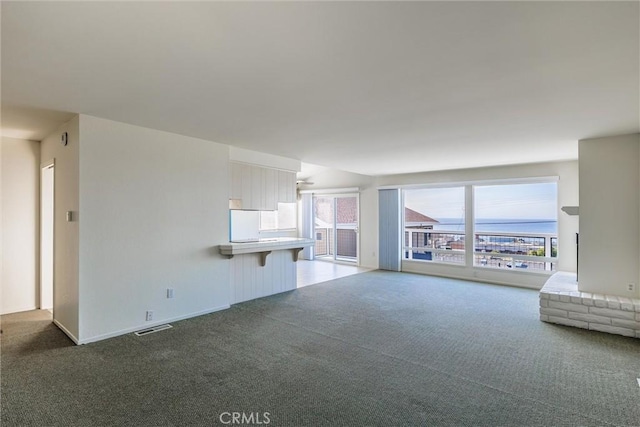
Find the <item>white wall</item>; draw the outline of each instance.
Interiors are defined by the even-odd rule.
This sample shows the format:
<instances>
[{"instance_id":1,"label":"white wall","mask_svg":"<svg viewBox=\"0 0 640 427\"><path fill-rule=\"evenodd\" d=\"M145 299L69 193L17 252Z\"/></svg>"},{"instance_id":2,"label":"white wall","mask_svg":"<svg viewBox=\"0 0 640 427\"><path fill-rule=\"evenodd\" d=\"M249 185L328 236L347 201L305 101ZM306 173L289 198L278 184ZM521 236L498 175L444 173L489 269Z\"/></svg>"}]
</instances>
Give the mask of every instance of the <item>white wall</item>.
<instances>
[{"instance_id":1,"label":"white wall","mask_svg":"<svg viewBox=\"0 0 640 427\"><path fill-rule=\"evenodd\" d=\"M80 148L79 133L79 119L76 115L70 122L63 125L41 142L41 163L47 163L55 158L54 200L54 322L77 342L78 336L78 308L79 300L78 279L79 235L78 222L66 222L66 211L78 212L79 202L79 152ZM61 146L60 137L63 132L68 132L68 146Z\"/></svg>"},{"instance_id":2,"label":"white wall","mask_svg":"<svg viewBox=\"0 0 640 427\"><path fill-rule=\"evenodd\" d=\"M81 142L80 169L80 342L88 342L136 330L151 325L193 316L229 307L229 260L219 254L217 245L228 241L229 147L215 143L83 115L80 119ZM175 288L175 299L166 299L166 288ZM154 321L148 323L144 317L147 310L154 311Z\"/></svg>"},{"instance_id":3,"label":"white wall","mask_svg":"<svg viewBox=\"0 0 640 427\"><path fill-rule=\"evenodd\" d=\"M638 289L639 277L638 267L640 258L640 134L584 140L579 141L580 191L580 233L579 288L582 291L631 297L640 297ZM635 283L635 291L629 291L628 283Z\"/></svg>"},{"instance_id":4,"label":"white wall","mask_svg":"<svg viewBox=\"0 0 640 427\"><path fill-rule=\"evenodd\" d=\"M578 161L568 161L523 165L440 171L401 175L380 176L376 180L377 186L402 186L426 184L469 182L475 181L558 176L558 215L559 257L558 270L569 271L576 271L576 259L575 234L578 230L578 217L571 217L559 211L561 206L578 206ZM517 286L540 288L549 276L533 273L519 273L481 268L454 266L440 264L411 261L403 261L403 271L408 271L474 280L479 280Z\"/></svg>"},{"instance_id":5,"label":"white wall","mask_svg":"<svg viewBox=\"0 0 640 427\"><path fill-rule=\"evenodd\" d=\"M39 184L40 142L24 140L3 137L1 148L1 177L2 219L1 223L2 241L2 272L0 292L0 314L10 313L35 309L39 303L37 290L39 263Z\"/></svg>"}]
</instances>

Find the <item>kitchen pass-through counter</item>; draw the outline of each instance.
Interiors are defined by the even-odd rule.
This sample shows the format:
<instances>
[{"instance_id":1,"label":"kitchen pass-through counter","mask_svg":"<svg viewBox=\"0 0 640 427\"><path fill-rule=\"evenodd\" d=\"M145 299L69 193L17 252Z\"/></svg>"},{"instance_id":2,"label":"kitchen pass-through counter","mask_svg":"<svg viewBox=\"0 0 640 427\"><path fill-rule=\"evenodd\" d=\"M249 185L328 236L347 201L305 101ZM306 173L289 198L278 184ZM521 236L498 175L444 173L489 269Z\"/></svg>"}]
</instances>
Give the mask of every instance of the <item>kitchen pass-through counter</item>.
<instances>
[{"instance_id":1,"label":"kitchen pass-through counter","mask_svg":"<svg viewBox=\"0 0 640 427\"><path fill-rule=\"evenodd\" d=\"M296 289L297 285L296 270L296 263L300 251L315 244L314 239L302 238L281 237L248 242L221 244L219 248L220 253L229 257L231 264L231 299L232 304L291 290Z\"/></svg>"},{"instance_id":2,"label":"kitchen pass-through counter","mask_svg":"<svg viewBox=\"0 0 640 427\"><path fill-rule=\"evenodd\" d=\"M266 256L273 251L282 250L294 250L293 262L297 261L299 252L306 247L314 246L315 242L313 239L303 238L280 237L278 238L260 239L256 241L238 242L231 242L228 244L220 245L220 253L232 257L235 255L239 255L253 253L265 253L263 261L266 261ZM266 264L262 261L261 266Z\"/></svg>"}]
</instances>

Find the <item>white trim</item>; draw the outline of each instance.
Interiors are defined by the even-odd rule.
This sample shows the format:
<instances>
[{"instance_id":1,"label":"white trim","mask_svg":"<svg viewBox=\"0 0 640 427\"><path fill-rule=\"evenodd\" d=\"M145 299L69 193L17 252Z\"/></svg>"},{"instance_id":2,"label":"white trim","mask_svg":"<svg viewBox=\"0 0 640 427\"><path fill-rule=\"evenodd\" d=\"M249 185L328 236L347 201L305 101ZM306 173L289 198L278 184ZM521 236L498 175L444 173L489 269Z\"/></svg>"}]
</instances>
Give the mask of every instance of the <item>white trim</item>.
<instances>
[{"instance_id":1,"label":"white trim","mask_svg":"<svg viewBox=\"0 0 640 427\"><path fill-rule=\"evenodd\" d=\"M469 248L465 245L464 253L465 261L465 265L474 266L475 242L475 192L472 185L465 185L465 200L464 204L465 212L465 242L470 241L473 247ZM467 208L468 205L472 208Z\"/></svg>"},{"instance_id":2,"label":"white trim","mask_svg":"<svg viewBox=\"0 0 640 427\"><path fill-rule=\"evenodd\" d=\"M477 268L471 269L461 265L439 263L437 264L430 264L418 262L414 260L402 260L402 272L410 273L454 279L491 284L501 285L513 287L540 290L546 281L554 272L543 273L539 272L530 272L525 275L511 270L485 269ZM532 283L538 280L543 282L539 285ZM432 268L420 268L426 265L432 265Z\"/></svg>"},{"instance_id":3,"label":"white trim","mask_svg":"<svg viewBox=\"0 0 640 427\"><path fill-rule=\"evenodd\" d=\"M485 180L460 181L452 182L425 183L419 184L387 185L377 187L378 190L385 189L408 189L431 188L436 188L459 187L470 185L474 186L489 185L498 185L519 184L532 183L555 182L560 180L560 176L541 176L539 177L513 178L509 178Z\"/></svg>"},{"instance_id":4,"label":"white trim","mask_svg":"<svg viewBox=\"0 0 640 427\"><path fill-rule=\"evenodd\" d=\"M229 161L233 162L265 167L267 168L292 172L301 172L301 161L286 157L270 154L255 151L233 146L229 146Z\"/></svg>"},{"instance_id":5,"label":"white trim","mask_svg":"<svg viewBox=\"0 0 640 427\"><path fill-rule=\"evenodd\" d=\"M353 193L359 193L359 187L351 187L349 188L335 188L325 189L303 190L298 191L301 194L317 194L328 195L332 194Z\"/></svg>"},{"instance_id":6,"label":"white trim","mask_svg":"<svg viewBox=\"0 0 640 427\"><path fill-rule=\"evenodd\" d=\"M53 322L56 326L72 340L76 345L81 344L79 340L65 327L59 322L55 319L54 318Z\"/></svg>"},{"instance_id":7,"label":"white trim","mask_svg":"<svg viewBox=\"0 0 640 427\"><path fill-rule=\"evenodd\" d=\"M10 307L5 311L0 312L0 315L19 313L27 311L37 310L39 308L38 307L35 303L34 305L28 306L22 306L17 308L13 307Z\"/></svg>"},{"instance_id":8,"label":"white trim","mask_svg":"<svg viewBox=\"0 0 640 427\"><path fill-rule=\"evenodd\" d=\"M298 173L299 171L294 170L281 167L277 167L258 163L253 163L244 161L234 160L230 160L229 163L235 163L233 164L252 166L270 170L286 172Z\"/></svg>"},{"instance_id":9,"label":"white trim","mask_svg":"<svg viewBox=\"0 0 640 427\"><path fill-rule=\"evenodd\" d=\"M212 313L230 308L229 304L202 311L162 320L148 324L139 325L114 332L96 336L80 340L76 340L68 333L67 333L76 343L81 345L99 341L106 339L131 333L144 329L147 329L156 326L162 325L166 323L174 322Z\"/></svg>"},{"instance_id":10,"label":"white trim","mask_svg":"<svg viewBox=\"0 0 640 427\"><path fill-rule=\"evenodd\" d=\"M55 157L49 160L41 163L39 178L39 204L38 211L39 215L38 228L39 232L38 239L38 279L37 292L38 296L37 307L41 309L53 310L55 305L55 209ZM43 214L44 178L46 171L52 169L52 178L51 205L51 242L51 259L51 278L50 287L51 295L50 306L43 307L43 291L44 287L43 280L43 238L44 232L43 228L45 223Z\"/></svg>"},{"instance_id":11,"label":"white trim","mask_svg":"<svg viewBox=\"0 0 640 427\"><path fill-rule=\"evenodd\" d=\"M40 165L40 169L42 169L50 167L55 165L55 158L53 158L49 160L41 163Z\"/></svg>"}]
</instances>

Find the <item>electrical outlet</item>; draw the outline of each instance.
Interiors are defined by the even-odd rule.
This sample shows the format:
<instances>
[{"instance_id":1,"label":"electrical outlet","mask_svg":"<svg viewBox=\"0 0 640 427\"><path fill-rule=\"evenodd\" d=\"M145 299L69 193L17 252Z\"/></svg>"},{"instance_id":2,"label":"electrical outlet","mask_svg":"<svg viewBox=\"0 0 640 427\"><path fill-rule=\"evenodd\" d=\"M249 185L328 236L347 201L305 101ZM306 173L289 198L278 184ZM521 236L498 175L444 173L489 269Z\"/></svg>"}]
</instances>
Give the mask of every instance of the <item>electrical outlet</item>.
<instances>
[{"instance_id":1,"label":"electrical outlet","mask_svg":"<svg viewBox=\"0 0 640 427\"><path fill-rule=\"evenodd\" d=\"M172 288L168 288L167 291L167 298L170 299L174 298L174 289Z\"/></svg>"},{"instance_id":2,"label":"electrical outlet","mask_svg":"<svg viewBox=\"0 0 640 427\"><path fill-rule=\"evenodd\" d=\"M146 312L146 321L150 321L153 320L153 311L149 311L151 310L147 311Z\"/></svg>"},{"instance_id":3,"label":"electrical outlet","mask_svg":"<svg viewBox=\"0 0 640 427\"><path fill-rule=\"evenodd\" d=\"M631 291L635 291L635 283L629 283L628 286L628 290Z\"/></svg>"}]
</instances>

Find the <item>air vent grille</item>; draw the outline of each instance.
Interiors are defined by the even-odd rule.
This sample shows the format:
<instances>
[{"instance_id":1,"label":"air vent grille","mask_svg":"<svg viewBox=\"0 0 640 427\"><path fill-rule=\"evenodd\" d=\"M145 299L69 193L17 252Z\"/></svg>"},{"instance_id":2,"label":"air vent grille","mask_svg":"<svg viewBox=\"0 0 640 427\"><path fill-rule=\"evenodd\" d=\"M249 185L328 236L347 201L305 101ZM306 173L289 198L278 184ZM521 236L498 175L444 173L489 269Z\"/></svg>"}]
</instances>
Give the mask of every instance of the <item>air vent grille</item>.
<instances>
[{"instance_id":1,"label":"air vent grille","mask_svg":"<svg viewBox=\"0 0 640 427\"><path fill-rule=\"evenodd\" d=\"M142 336L157 332L168 329L172 328L173 327L169 324L166 324L157 326L145 329L135 332L135 335L140 336Z\"/></svg>"}]
</instances>

